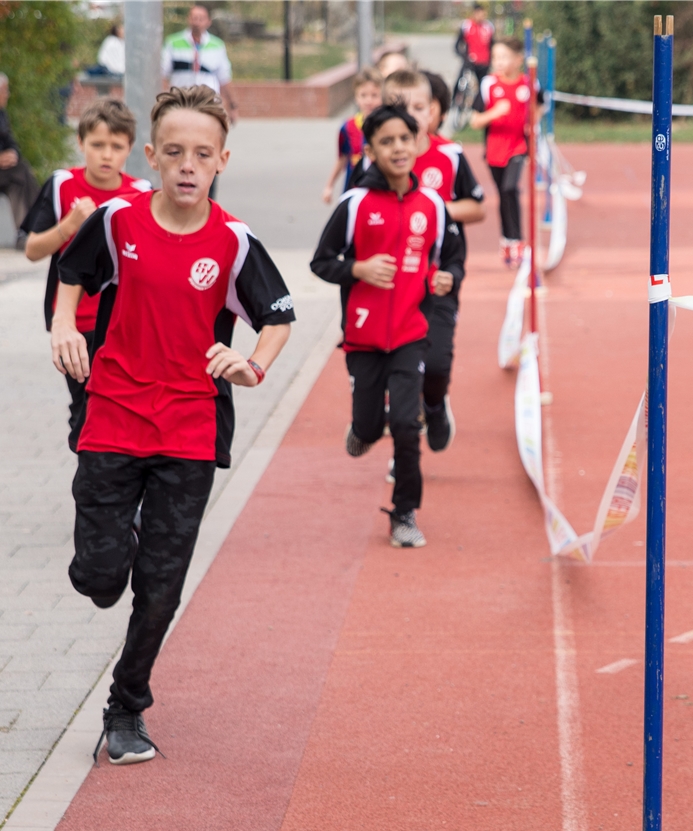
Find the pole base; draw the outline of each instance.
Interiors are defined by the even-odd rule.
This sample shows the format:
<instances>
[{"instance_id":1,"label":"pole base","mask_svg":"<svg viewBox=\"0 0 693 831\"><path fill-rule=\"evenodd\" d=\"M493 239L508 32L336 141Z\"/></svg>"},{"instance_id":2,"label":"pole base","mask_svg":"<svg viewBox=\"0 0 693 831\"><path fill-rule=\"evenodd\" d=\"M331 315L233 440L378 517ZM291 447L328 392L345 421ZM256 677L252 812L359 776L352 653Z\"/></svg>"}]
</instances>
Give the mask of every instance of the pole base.
<instances>
[{"instance_id":1,"label":"pole base","mask_svg":"<svg viewBox=\"0 0 693 831\"><path fill-rule=\"evenodd\" d=\"M547 406L553 404L553 394L548 391L542 391L540 394L540 402L541 406Z\"/></svg>"}]
</instances>

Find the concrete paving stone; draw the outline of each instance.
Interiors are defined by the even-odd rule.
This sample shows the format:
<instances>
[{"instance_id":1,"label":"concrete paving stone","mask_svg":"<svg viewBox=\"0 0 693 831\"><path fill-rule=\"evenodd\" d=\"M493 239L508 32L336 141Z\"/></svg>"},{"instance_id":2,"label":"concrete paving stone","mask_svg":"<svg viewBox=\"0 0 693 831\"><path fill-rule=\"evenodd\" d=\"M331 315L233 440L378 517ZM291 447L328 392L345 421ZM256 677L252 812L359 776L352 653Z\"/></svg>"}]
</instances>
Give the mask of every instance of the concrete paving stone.
<instances>
[{"instance_id":1,"label":"concrete paving stone","mask_svg":"<svg viewBox=\"0 0 693 831\"><path fill-rule=\"evenodd\" d=\"M63 624L58 621L52 624L41 624L35 627L29 640L34 643L52 643L55 637L65 640L69 637L76 639L82 637L97 640L111 640L114 634L112 623L97 623L96 619L90 623L79 625L71 623ZM123 629L123 637L125 634L125 629Z\"/></svg>"},{"instance_id":2,"label":"concrete paving stone","mask_svg":"<svg viewBox=\"0 0 693 831\"><path fill-rule=\"evenodd\" d=\"M70 650L74 643L75 637L69 637L60 639L56 638L49 640L28 640L14 641L8 640L0 645L0 651L4 654L11 650L18 654L30 656L59 655L66 654ZM2 626L0 626L0 633L2 630Z\"/></svg>"},{"instance_id":3,"label":"concrete paving stone","mask_svg":"<svg viewBox=\"0 0 693 831\"><path fill-rule=\"evenodd\" d=\"M48 704L44 703L23 709L15 725L14 729L23 731L33 729L49 728L61 730L67 725L82 702L86 694L72 690L68 691L51 691L50 696L52 700L56 693L70 693L73 697L68 701L63 701L59 703L52 701ZM46 700L46 692L41 695ZM51 749L47 746L46 753Z\"/></svg>"},{"instance_id":4,"label":"concrete paving stone","mask_svg":"<svg viewBox=\"0 0 693 831\"><path fill-rule=\"evenodd\" d=\"M0 657L0 667L13 671L33 671L40 669L47 672L72 670L77 671L102 671L105 662L109 661L112 655L112 650L98 653L91 653L45 654L37 656L20 654L12 656L3 665Z\"/></svg>"},{"instance_id":5,"label":"concrete paving stone","mask_svg":"<svg viewBox=\"0 0 693 831\"><path fill-rule=\"evenodd\" d=\"M64 625L84 625L89 624L96 612L95 606L91 609L77 610L66 610L56 613L53 608L24 610L18 609L6 610L2 617L3 624L6 618L12 623L29 622L40 624L52 624L56 621ZM5 605L0 601L0 609Z\"/></svg>"},{"instance_id":6,"label":"concrete paving stone","mask_svg":"<svg viewBox=\"0 0 693 831\"><path fill-rule=\"evenodd\" d=\"M27 586L27 580L17 577L7 577L3 576L3 580L0 583L0 597L8 597L17 595Z\"/></svg>"},{"instance_id":7,"label":"concrete paving stone","mask_svg":"<svg viewBox=\"0 0 693 831\"><path fill-rule=\"evenodd\" d=\"M0 818L4 819L9 811L13 808L16 798L14 799L10 796L0 798ZM18 794L23 790L29 780L30 775L18 790ZM45 829L41 829L39 825L35 831L45 831ZM24 774L15 774L21 778L26 776ZM23 827L23 831L29 831L28 827Z\"/></svg>"},{"instance_id":8,"label":"concrete paving stone","mask_svg":"<svg viewBox=\"0 0 693 831\"><path fill-rule=\"evenodd\" d=\"M68 670L66 671L54 671L50 673L45 681L40 687L42 691L57 690L80 690L91 689L98 679L100 671L94 670L88 671ZM2 679L2 674L0 674L0 682Z\"/></svg>"},{"instance_id":9,"label":"concrete paving stone","mask_svg":"<svg viewBox=\"0 0 693 831\"><path fill-rule=\"evenodd\" d=\"M108 653L112 655L121 648L125 640L126 629L123 625L122 633L118 638L98 639L87 637L75 639L70 647L68 654L77 654L81 655L96 654L103 654Z\"/></svg>"},{"instance_id":10,"label":"concrete paving stone","mask_svg":"<svg viewBox=\"0 0 693 831\"><path fill-rule=\"evenodd\" d=\"M2 812L3 803L7 800L12 799L16 799L16 795L22 791L33 774L19 773L10 773L6 774L0 774L0 815L4 816L6 812Z\"/></svg>"},{"instance_id":11,"label":"concrete paving stone","mask_svg":"<svg viewBox=\"0 0 693 831\"><path fill-rule=\"evenodd\" d=\"M64 728L57 728L53 728L12 730L7 733L0 732L0 753L8 751L39 751L47 747L51 749L62 733Z\"/></svg>"},{"instance_id":12,"label":"concrete paving stone","mask_svg":"<svg viewBox=\"0 0 693 831\"><path fill-rule=\"evenodd\" d=\"M47 755L45 751L41 750L35 750L31 751L23 750L14 750L0 751L0 774L5 773L22 773L26 771L32 771L32 775L44 761Z\"/></svg>"},{"instance_id":13,"label":"concrete paving stone","mask_svg":"<svg viewBox=\"0 0 693 831\"><path fill-rule=\"evenodd\" d=\"M21 714L21 710L17 709L0 709L0 732L4 733L9 731L16 722Z\"/></svg>"},{"instance_id":14,"label":"concrete paving stone","mask_svg":"<svg viewBox=\"0 0 693 831\"><path fill-rule=\"evenodd\" d=\"M37 628L35 625L3 625L0 628L0 642L6 643L13 642L22 642L27 641Z\"/></svg>"},{"instance_id":15,"label":"concrete paving stone","mask_svg":"<svg viewBox=\"0 0 693 831\"><path fill-rule=\"evenodd\" d=\"M33 613L38 613L42 611L51 611L62 596L57 591L53 594L42 593L30 599L27 595L23 593L17 596L9 597L0 597L0 608L3 612L2 621L9 620L18 612L24 615L20 620L12 620L12 622L24 624L33 622L36 623L42 622L37 620L31 621L25 619Z\"/></svg>"},{"instance_id":16,"label":"concrete paving stone","mask_svg":"<svg viewBox=\"0 0 693 831\"><path fill-rule=\"evenodd\" d=\"M50 674L44 670L32 671L15 671L4 669L0 674L0 693L7 691L11 692L20 691L30 691L39 690L47 680Z\"/></svg>"}]
</instances>

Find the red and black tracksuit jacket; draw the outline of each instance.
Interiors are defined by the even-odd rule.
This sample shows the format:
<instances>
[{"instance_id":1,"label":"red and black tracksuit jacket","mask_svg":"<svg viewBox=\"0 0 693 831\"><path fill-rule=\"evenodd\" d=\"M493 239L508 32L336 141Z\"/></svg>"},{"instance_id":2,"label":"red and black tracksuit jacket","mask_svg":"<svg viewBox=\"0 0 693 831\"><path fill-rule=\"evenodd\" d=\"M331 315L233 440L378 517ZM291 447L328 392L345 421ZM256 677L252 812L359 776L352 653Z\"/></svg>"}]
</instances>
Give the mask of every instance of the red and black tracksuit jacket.
<instances>
[{"instance_id":1,"label":"red and black tracksuit jacket","mask_svg":"<svg viewBox=\"0 0 693 831\"><path fill-rule=\"evenodd\" d=\"M452 273L456 290L464 277L463 259L458 226L449 218L442 198L431 188L419 188L417 178L412 175L412 189L401 198L389 186L377 166L373 165L368 170L357 187L344 194L324 230L311 264L312 271L323 280L341 285L343 344L344 351L377 351L388 352L426 337L428 325L422 306L432 292L431 279L437 269ZM351 270L355 261L364 261L377 254L388 254L397 258L393 289L381 289L354 278Z\"/></svg>"}]
</instances>

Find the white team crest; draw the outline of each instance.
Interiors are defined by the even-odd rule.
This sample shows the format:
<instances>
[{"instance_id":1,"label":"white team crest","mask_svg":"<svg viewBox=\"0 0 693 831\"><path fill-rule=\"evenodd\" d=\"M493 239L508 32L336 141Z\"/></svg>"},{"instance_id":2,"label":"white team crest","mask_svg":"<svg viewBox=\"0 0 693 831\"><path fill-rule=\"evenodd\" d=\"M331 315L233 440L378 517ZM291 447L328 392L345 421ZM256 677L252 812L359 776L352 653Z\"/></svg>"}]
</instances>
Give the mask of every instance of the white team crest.
<instances>
[{"instance_id":1,"label":"white team crest","mask_svg":"<svg viewBox=\"0 0 693 831\"><path fill-rule=\"evenodd\" d=\"M443 174L438 168L430 167L425 169L421 178L422 184L426 187L437 189L442 186L443 180Z\"/></svg>"},{"instance_id":2,"label":"white team crest","mask_svg":"<svg viewBox=\"0 0 693 831\"><path fill-rule=\"evenodd\" d=\"M370 226L376 226L384 224L384 220L380 212L371 212L368 219L367 224Z\"/></svg>"},{"instance_id":3,"label":"white team crest","mask_svg":"<svg viewBox=\"0 0 693 831\"><path fill-rule=\"evenodd\" d=\"M503 88L499 86L494 86L492 90L492 95L495 97L499 98L504 96L505 94Z\"/></svg>"},{"instance_id":4,"label":"white team crest","mask_svg":"<svg viewBox=\"0 0 693 831\"><path fill-rule=\"evenodd\" d=\"M219 276L220 270L218 263L214 260L210 258L200 258L192 266L189 281L195 288L201 291L211 288L214 284Z\"/></svg>"},{"instance_id":5,"label":"white team crest","mask_svg":"<svg viewBox=\"0 0 693 831\"><path fill-rule=\"evenodd\" d=\"M516 92L516 98L519 102L524 103L528 101L530 97L530 90L528 86L523 84L517 87Z\"/></svg>"},{"instance_id":6,"label":"white team crest","mask_svg":"<svg viewBox=\"0 0 693 831\"><path fill-rule=\"evenodd\" d=\"M423 234L427 230L428 224L427 218L425 214L417 211L412 214L410 221L410 230L415 234Z\"/></svg>"}]
</instances>

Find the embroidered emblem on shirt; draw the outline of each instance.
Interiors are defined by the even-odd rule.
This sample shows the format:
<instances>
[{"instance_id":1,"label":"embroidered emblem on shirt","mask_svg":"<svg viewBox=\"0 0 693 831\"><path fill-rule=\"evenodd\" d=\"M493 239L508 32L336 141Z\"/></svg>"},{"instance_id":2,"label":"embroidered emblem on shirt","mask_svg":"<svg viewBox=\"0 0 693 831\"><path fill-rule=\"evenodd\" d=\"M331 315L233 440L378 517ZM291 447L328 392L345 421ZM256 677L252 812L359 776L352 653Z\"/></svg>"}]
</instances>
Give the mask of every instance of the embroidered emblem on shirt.
<instances>
[{"instance_id":1,"label":"embroidered emblem on shirt","mask_svg":"<svg viewBox=\"0 0 693 831\"><path fill-rule=\"evenodd\" d=\"M378 226L384 224L384 220L380 212L372 212L369 216L367 223L370 226Z\"/></svg>"},{"instance_id":2,"label":"embroidered emblem on shirt","mask_svg":"<svg viewBox=\"0 0 693 831\"><path fill-rule=\"evenodd\" d=\"M443 174L438 168L430 167L423 171L421 179L423 185L433 189L437 189L443 185Z\"/></svg>"},{"instance_id":3,"label":"embroidered emblem on shirt","mask_svg":"<svg viewBox=\"0 0 693 831\"><path fill-rule=\"evenodd\" d=\"M192 266L189 281L194 288L201 291L207 290L213 286L219 276L220 270L218 263L214 260L210 258L200 258Z\"/></svg>"},{"instance_id":4,"label":"embroidered emblem on shirt","mask_svg":"<svg viewBox=\"0 0 693 831\"><path fill-rule=\"evenodd\" d=\"M423 234L427 230L428 224L426 215L422 212L417 211L412 214L410 221L410 230L415 234Z\"/></svg>"},{"instance_id":5,"label":"embroidered emblem on shirt","mask_svg":"<svg viewBox=\"0 0 693 831\"><path fill-rule=\"evenodd\" d=\"M293 301L290 295L286 295L273 302L270 307L272 311L279 311L284 312L293 309Z\"/></svg>"},{"instance_id":6,"label":"embroidered emblem on shirt","mask_svg":"<svg viewBox=\"0 0 693 831\"><path fill-rule=\"evenodd\" d=\"M530 91L528 86L524 85L519 85L516 90L516 98L518 102L524 103L528 101L530 97Z\"/></svg>"},{"instance_id":7,"label":"embroidered emblem on shirt","mask_svg":"<svg viewBox=\"0 0 693 831\"><path fill-rule=\"evenodd\" d=\"M125 247L121 252L122 256L134 260L138 260L138 255L135 250L136 248L136 244L132 244L126 242Z\"/></svg>"}]
</instances>

